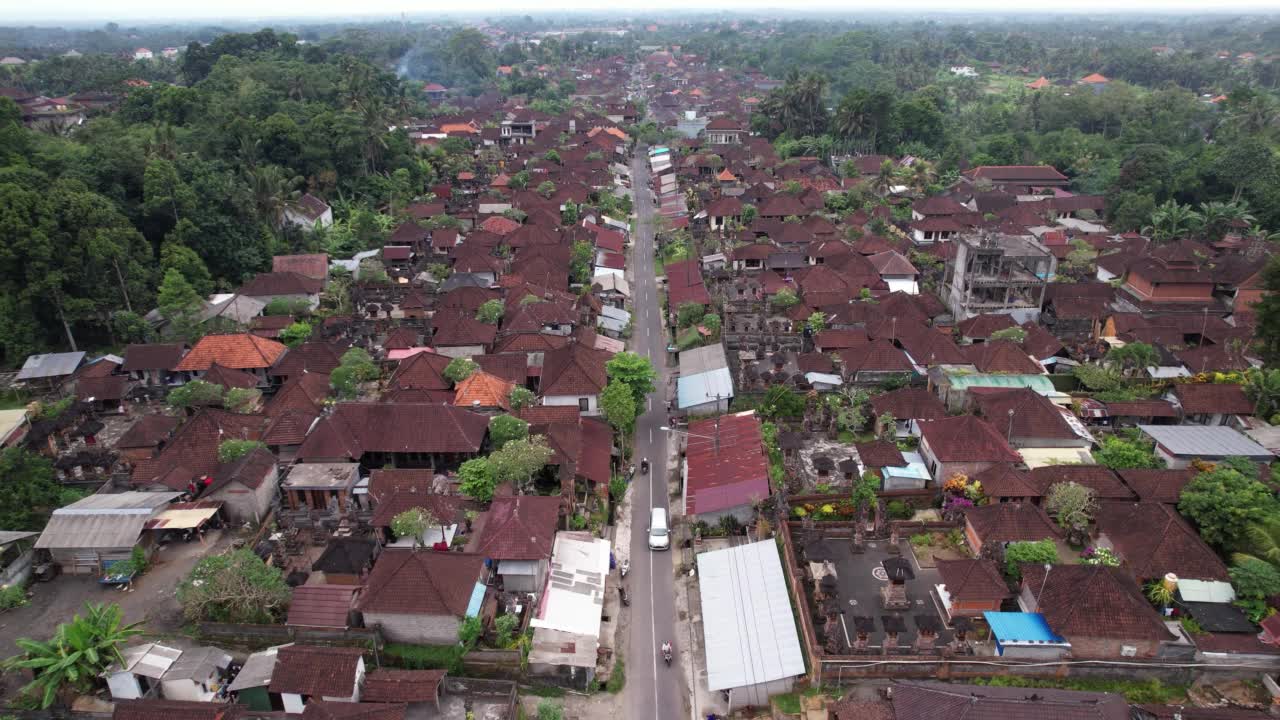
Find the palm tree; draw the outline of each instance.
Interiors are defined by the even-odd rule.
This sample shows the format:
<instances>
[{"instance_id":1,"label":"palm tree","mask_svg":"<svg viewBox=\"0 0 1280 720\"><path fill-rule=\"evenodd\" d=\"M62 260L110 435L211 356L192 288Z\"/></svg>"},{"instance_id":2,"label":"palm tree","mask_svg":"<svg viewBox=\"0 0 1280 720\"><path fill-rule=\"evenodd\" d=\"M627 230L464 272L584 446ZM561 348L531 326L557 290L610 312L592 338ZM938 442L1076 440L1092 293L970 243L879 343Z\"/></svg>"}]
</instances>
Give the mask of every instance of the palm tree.
<instances>
[{"instance_id":1,"label":"palm tree","mask_svg":"<svg viewBox=\"0 0 1280 720\"><path fill-rule=\"evenodd\" d=\"M1253 223L1255 219L1248 211L1246 202L1231 202L1211 201L1201 203L1199 207L1199 213L1202 219L1201 233L1204 238L1211 241L1216 241L1221 239L1232 225Z\"/></svg>"},{"instance_id":2,"label":"palm tree","mask_svg":"<svg viewBox=\"0 0 1280 720\"><path fill-rule=\"evenodd\" d=\"M872 181L872 186L875 191L882 195L888 195L897 178L898 173L897 168L892 160L886 158L883 162L876 176Z\"/></svg>"},{"instance_id":3,"label":"palm tree","mask_svg":"<svg viewBox=\"0 0 1280 720\"><path fill-rule=\"evenodd\" d=\"M285 168L274 165L263 165L247 172L249 183L253 193L254 202L260 218L270 226L272 230L278 232L282 224L284 211L299 200L302 181L301 176L290 176Z\"/></svg>"},{"instance_id":4,"label":"palm tree","mask_svg":"<svg viewBox=\"0 0 1280 720\"><path fill-rule=\"evenodd\" d=\"M933 164L927 161L917 158L913 163L910 169L911 184L919 193L924 193L928 187L930 185L937 180L937 173Z\"/></svg>"},{"instance_id":5,"label":"palm tree","mask_svg":"<svg viewBox=\"0 0 1280 720\"><path fill-rule=\"evenodd\" d=\"M1231 559L1233 564L1237 564L1244 560L1255 559L1269 563L1276 566L1280 566L1280 518L1270 517L1261 521L1249 524L1245 529L1245 548L1247 552L1232 553Z\"/></svg>"},{"instance_id":6,"label":"palm tree","mask_svg":"<svg viewBox=\"0 0 1280 720\"><path fill-rule=\"evenodd\" d=\"M1280 369L1250 369L1245 374L1244 389L1249 398L1255 402L1255 414L1264 419L1272 417L1280 408Z\"/></svg>"},{"instance_id":7,"label":"palm tree","mask_svg":"<svg viewBox=\"0 0 1280 720\"><path fill-rule=\"evenodd\" d=\"M41 707L48 708L53 704L59 693L65 690L80 692L91 690L99 677L113 663L123 663L120 647L128 639L141 633L140 623L124 624L122 611L118 605L85 604L84 615L76 614L70 622L58 625L52 638L46 643L23 637L15 642L24 653L5 660L3 668L10 671L24 669L32 671L35 678L22 689L24 693L39 692Z\"/></svg>"},{"instance_id":8,"label":"palm tree","mask_svg":"<svg viewBox=\"0 0 1280 720\"><path fill-rule=\"evenodd\" d=\"M1143 233L1158 241L1169 241L1185 235L1194 231L1200 226L1202 217L1188 205L1181 205L1172 199L1154 209L1151 218L1151 224L1143 229Z\"/></svg>"}]
</instances>

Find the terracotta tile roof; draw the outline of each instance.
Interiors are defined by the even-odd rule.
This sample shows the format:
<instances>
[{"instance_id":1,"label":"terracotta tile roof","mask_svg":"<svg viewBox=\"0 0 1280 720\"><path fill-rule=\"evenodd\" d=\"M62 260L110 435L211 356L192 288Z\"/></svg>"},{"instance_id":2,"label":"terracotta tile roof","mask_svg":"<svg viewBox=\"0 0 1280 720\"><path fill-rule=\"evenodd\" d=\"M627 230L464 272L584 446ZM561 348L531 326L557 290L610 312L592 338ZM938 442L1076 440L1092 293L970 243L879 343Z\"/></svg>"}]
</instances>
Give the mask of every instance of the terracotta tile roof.
<instances>
[{"instance_id":1,"label":"terracotta tile roof","mask_svg":"<svg viewBox=\"0 0 1280 720\"><path fill-rule=\"evenodd\" d=\"M357 668L364 651L360 648L295 645L280 646L277 651L277 658L269 689L272 693L290 693L312 696L349 697L355 693Z\"/></svg>"},{"instance_id":2,"label":"terracotta tile roof","mask_svg":"<svg viewBox=\"0 0 1280 720\"><path fill-rule=\"evenodd\" d=\"M454 404L460 407L469 408L496 408L509 409L509 395L515 384L481 370L479 370L458 384L455 393Z\"/></svg>"},{"instance_id":3,"label":"terracotta tile roof","mask_svg":"<svg viewBox=\"0 0 1280 720\"><path fill-rule=\"evenodd\" d=\"M1002 543L1021 541L1035 541L1058 538L1061 534L1058 527L1039 506L1029 503L1010 502L989 504L968 509L965 513L966 520L984 545L991 542Z\"/></svg>"},{"instance_id":4,"label":"terracotta tile roof","mask_svg":"<svg viewBox=\"0 0 1280 720\"><path fill-rule=\"evenodd\" d=\"M180 361L186 349L185 345L181 343L170 344L131 344L124 349L124 363L121 369L125 372L152 370L169 370L174 368Z\"/></svg>"},{"instance_id":5,"label":"terracotta tile roof","mask_svg":"<svg viewBox=\"0 0 1280 720\"><path fill-rule=\"evenodd\" d=\"M174 720L178 718L185 720L236 720L248 716L248 709L245 705L203 702L165 700L151 698L134 700L114 700L114 710L111 716L112 720Z\"/></svg>"},{"instance_id":6,"label":"terracotta tile roof","mask_svg":"<svg viewBox=\"0 0 1280 720\"><path fill-rule=\"evenodd\" d=\"M208 335L198 340L192 349L173 369L180 371L206 371L215 363L234 369L264 369L272 366L284 353L286 348L283 344L246 333L222 335Z\"/></svg>"},{"instance_id":7,"label":"terracotta tile roof","mask_svg":"<svg viewBox=\"0 0 1280 720\"><path fill-rule=\"evenodd\" d=\"M502 216L492 216L483 221L480 225L481 229L501 236L505 236L510 234L520 227L520 223Z\"/></svg>"},{"instance_id":8,"label":"terracotta tile roof","mask_svg":"<svg viewBox=\"0 0 1280 720\"><path fill-rule=\"evenodd\" d=\"M365 452L434 454L441 453L472 454L480 450L487 432L487 417L451 406L416 403L340 403L335 406L332 414L321 419L298 450L298 459L347 457L357 461Z\"/></svg>"},{"instance_id":9,"label":"terracotta tile roof","mask_svg":"<svg viewBox=\"0 0 1280 720\"><path fill-rule=\"evenodd\" d=\"M330 376L327 374L307 372L290 378L275 394L265 408L265 414L269 417L274 418L288 411L300 411L316 415L323 409L324 402L330 392Z\"/></svg>"},{"instance_id":10,"label":"terracotta tile roof","mask_svg":"<svg viewBox=\"0 0 1280 720\"><path fill-rule=\"evenodd\" d=\"M1135 498L1133 492L1119 480L1114 471L1103 465L1048 465L1030 470L1031 480L1041 487L1043 493L1047 495L1051 486L1061 482L1075 482L1094 490L1096 498L1100 500L1110 499L1131 500Z\"/></svg>"},{"instance_id":11,"label":"terracotta tile roof","mask_svg":"<svg viewBox=\"0 0 1280 720\"><path fill-rule=\"evenodd\" d=\"M611 354L586 347L579 343L571 343L562 348L545 351L540 388L541 395L594 395L600 393L608 382L605 365Z\"/></svg>"},{"instance_id":12,"label":"terracotta tile roof","mask_svg":"<svg viewBox=\"0 0 1280 720\"><path fill-rule=\"evenodd\" d=\"M1242 386L1237 384L1199 383L1176 384L1174 391L1185 415L1213 414L1254 415L1254 405L1246 395Z\"/></svg>"},{"instance_id":13,"label":"terracotta tile roof","mask_svg":"<svg viewBox=\"0 0 1280 720\"><path fill-rule=\"evenodd\" d=\"M934 395L924 388L914 387L906 387L897 390L875 395L871 398L872 408L877 416L887 412L893 415L896 419L937 420L945 418L947 414L945 405Z\"/></svg>"},{"instance_id":14,"label":"terracotta tile roof","mask_svg":"<svg viewBox=\"0 0 1280 720\"><path fill-rule=\"evenodd\" d=\"M232 439L259 439L265 419L262 415L238 414L211 408L203 408L177 430L172 439L156 457L136 463L131 476L131 483L138 487L161 482L176 491L188 491L188 482L201 477L213 476L218 466L217 451L222 441Z\"/></svg>"},{"instance_id":15,"label":"terracotta tile roof","mask_svg":"<svg viewBox=\"0 0 1280 720\"><path fill-rule=\"evenodd\" d=\"M390 549L380 554L358 603L359 609L366 613L379 613L461 617L465 614L474 586L481 576L486 556L482 554Z\"/></svg>"},{"instance_id":16,"label":"terracotta tile roof","mask_svg":"<svg viewBox=\"0 0 1280 720\"><path fill-rule=\"evenodd\" d=\"M1193 479L1194 473L1189 469L1125 469L1117 471L1122 481L1132 489L1139 499L1144 502L1161 502L1175 504L1179 502L1182 489Z\"/></svg>"},{"instance_id":17,"label":"terracotta tile roof","mask_svg":"<svg viewBox=\"0 0 1280 720\"><path fill-rule=\"evenodd\" d=\"M296 273L306 277L323 280L328 276L328 254L301 254L299 255L289 255L273 256L272 269L275 273L289 272Z\"/></svg>"},{"instance_id":18,"label":"terracotta tile roof","mask_svg":"<svg viewBox=\"0 0 1280 720\"><path fill-rule=\"evenodd\" d=\"M953 599L963 601L1003 600L1013 595L1000 572L992 560L978 559L963 559L961 560L938 560L936 566L948 593Z\"/></svg>"},{"instance_id":19,"label":"terracotta tile roof","mask_svg":"<svg viewBox=\"0 0 1280 720\"><path fill-rule=\"evenodd\" d=\"M262 435L262 441L272 447L300 445L321 414L315 411L288 409L273 415Z\"/></svg>"},{"instance_id":20,"label":"terracotta tile roof","mask_svg":"<svg viewBox=\"0 0 1280 720\"><path fill-rule=\"evenodd\" d=\"M972 393L973 402L978 412L1003 434L1025 441L1048 440L1080 440L1079 436L1074 431L1061 410L1044 396L1030 389L1021 388Z\"/></svg>"},{"instance_id":21,"label":"terracotta tile roof","mask_svg":"<svg viewBox=\"0 0 1280 720\"><path fill-rule=\"evenodd\" d=\"M1052 630L1069 641L1074 637L1098 637L1125 640L1165 641L1174 639L1143 594L1138 584L1123 568L1085 565L1053 565L1046 579L1044 568L1038 564L1027 564L1022 567L1023 586L1038 603L1038 610Z\"/></svg>"},{"instance_id":22,"label":"terracotta tile roof","mask_svg":"<svg viewBox=\"0 0 1280 720\"><path fill-rule=\"evenodd\" d=\"M168 439L171 433L177 428L181 421L178 417L163 415L143 415L120 437L116 444L117 449L144 448L155 447Z\"/></svg>"},{"instance_id":23,"label":"terracotta tile roof","mask_svg":"<svg viewBox=\"0 0 1280 720\"><path fill-rule=\"evenodd\" d=\"M495 497L486 515L476 551L485 557L497 560L538 560L550 557L559 520L562 500L559 496L540 496L522 495Z\"/></svg>"},{"instance_id":24,"label":"terracotta tile roof","mask_svg":"<svg viewBox=\"0 0 1280 720\"><path fill-rule=\"evenodd\" d=\"M406 389L423 390L450 390L451 383L443 377L443 372L453 358L430 352L422 352L399 362L388 383L387 392Z\"/></svg>"},{"instance_id":25,"label":"terracotta tile roof","mask_svg":"<svg viewBox=\"0 0 1280 720\"><path fill-rule=\"evenodd\" d=\"M909 373L914 372L914 367L905 353L887 340L881 339L843 350L838 351L844 373L847 378L858 372L886 372Z\"/></svg>"},{"instance_id":26,"label":"terracotta tile roof","mask_svg":"<svg viewBox=\"0 0 1280 720\"><path fill-rule=\"evenodd\" d=\"M1016 343L1006 340L997 340L962 347L961 351L980 372L987 373L1044 374L1044 368Z\"/></svg>"},{"instance_id":27,"label":"terracotta tile roof","mask_svg":"<svg viewBox=\"0 0 1280 720\"><path fill-rule=\"evenodd\" d=\"M288 378L305 372L327 374L339 366L342 354L349 348L344 344L338 345L327 342L305 342L298 346L287 349L276 361L269 372L271 376Z\"/></svg>"},{"instance_id":28,"label":"terracotta tile roof","mask_svg":"<svg viewBox=\"0 0 1280 720\"><path fill-rule=\"evenodd\" d=\"M1142 580L1161 578L1168 572L1184 579L1229 581L1227 569L1214 551L1207 546L1194 529L1169 505L1158 502L1131 503L1127 502L1103 502L1095 515L1098 531L1110 539L1128 570L1136 577Z\"/></svg>"},{"instance_id":29,"label":"terracotta tile roof","mask_svg":"<svg viewBox=\"0 0 1280 720\"><path fill-rule=\"evenodd\" d=\"M956 325L962 337L977 339L988 339L993 332L1018 326L1009 315L992 313L979 315L963 320Z\"/></svg>"},{"instance_id":30,"label":"terracotta tile roof","mask_svg":"<svg viewBox=\"0 0 1280 720\"><path fill-rule=\"evenodd\" d=\"M1026 471L1020 469L1009 463L1000 463L974 475L970 479L981 483L984 495L989 498L1037 498L1042 496L1043 492L1039 485L1033 481Z\"/></svg>"},{"instance_id":31,"label":"terracotta tile roof","mask_svg":"<svg viewBox=\"0 0 1280 720\"><path fill-rule=\"evenodd\" d=\"M432 702L439 696L439 688L446 674L446 670L399 670L382 668L371 671L367 674L361 696L363 701L374 703L395 703Z\"/></svg>"},{"instance_id":32,"label":"terracotta tile roof","mask_svg":"<svg viewBox=\"0 0 1280 720\"><path fill-rule=\"evenodd\" d=\"M988 423L974 416L966 415L941 419L921 424L922 437L939 461L944 462L1021 462L1021 457L1008 444L1003 436Z\"/></svg>"},{"instance_id":33,"label":"terracotta tile roof","mask_svg":"<svg viewBox=\"0 0 1280 720\"><path fill-rule=\"evenodd\" d=\"M405 720L406 704L365 702L355 703L337 701L333 702L309 700L301 716L302 720Z\"/></svg>"},{"instance_id":34,"label":"terracotta tile roof","mask_svg":"<svg viewBox=\"0 0 1280 720\"><path fill-rule=\"evenodd\" d=\"M293 588L286 625L296 627L347 628L350 624L349 616L354 604L353 599L360 586L325 584L309 584Z\"/></svg>"}]
</instances>

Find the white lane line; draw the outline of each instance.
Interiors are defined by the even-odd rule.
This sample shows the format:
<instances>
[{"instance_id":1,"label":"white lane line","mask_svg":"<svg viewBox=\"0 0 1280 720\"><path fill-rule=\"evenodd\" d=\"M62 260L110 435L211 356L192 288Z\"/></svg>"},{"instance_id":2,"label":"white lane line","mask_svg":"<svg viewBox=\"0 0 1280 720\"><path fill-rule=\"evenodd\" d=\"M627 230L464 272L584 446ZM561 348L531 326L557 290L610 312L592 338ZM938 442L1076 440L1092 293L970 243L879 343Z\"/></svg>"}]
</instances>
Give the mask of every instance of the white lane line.
<instances>
[{"instance_id":1,"label":"white lane line","mask_svg":"<svg viewBox=\"0 0 1280 720\"><path fill-rule=\"evenodd\" d=\"M654 554L651 550L648 554L649 562L649 573L651 633L651 641L653 676L654 680L653 685L654 703L653 707L656 713L659 707L657 652L659 647L656 638L656 603L653 562ZM651 508L653 504L653 478L656 473L649 472L649 501ZM652 443L652 428L650 428L651 439Z\"/></svg>"}]
</instances>

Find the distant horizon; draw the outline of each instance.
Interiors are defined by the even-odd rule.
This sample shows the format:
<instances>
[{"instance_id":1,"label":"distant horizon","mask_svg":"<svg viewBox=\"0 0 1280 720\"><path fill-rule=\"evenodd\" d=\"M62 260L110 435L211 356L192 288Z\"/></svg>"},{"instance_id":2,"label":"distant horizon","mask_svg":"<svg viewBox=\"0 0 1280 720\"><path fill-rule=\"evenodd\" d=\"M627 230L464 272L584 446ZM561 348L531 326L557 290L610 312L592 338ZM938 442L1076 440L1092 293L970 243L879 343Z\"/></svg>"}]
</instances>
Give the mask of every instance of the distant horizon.
<instances>
[{"instance_id":1,"label":"distant horizon","mask_svg":"<svg viewBox=\"0 0 1280 720\"><path fill-rule=\"evenodd\" d=\"M609 7L589 0L563 0L552 9L530 9L499 0L476 0L460 13L457 4L435 1L410 3L370 0L357 4L332 0L278 0L269 4L272 12L263 14L263 3L246 0L226 0L215 7L197 3L189 9L150 0L118 0L106 16L101 3L84 0L65 0L52 13L47 5L8 9L0 27L57 26L72 28L96 27L112 22L138 27L199 23L259 24L278 22L298 23L369 22L406 19L416 22L482 19L486 16L506 17L582 15L600 17L613 14L618 20L651 19L655 11L676 12L681 17L710 13L721 13L740 17L798 15L853 19L857 17L890 17L926 13L942 18L993 15L1008 17L1035 16L1109 15L1119 17L1169 17L1249 15L1280 16L1277 3L1260 0L1236 0L1206 8L1200 0L1074 0L1049 8L1025 7L1012 8L991 0L976 0L962 9L942 0L904 0L891 4L870 4L860 7L836 0L810 0L787 6L776 0L703 0L694 5L676 0L649 0L642 12L619 14Z\"/></svg>"}]
</instances>

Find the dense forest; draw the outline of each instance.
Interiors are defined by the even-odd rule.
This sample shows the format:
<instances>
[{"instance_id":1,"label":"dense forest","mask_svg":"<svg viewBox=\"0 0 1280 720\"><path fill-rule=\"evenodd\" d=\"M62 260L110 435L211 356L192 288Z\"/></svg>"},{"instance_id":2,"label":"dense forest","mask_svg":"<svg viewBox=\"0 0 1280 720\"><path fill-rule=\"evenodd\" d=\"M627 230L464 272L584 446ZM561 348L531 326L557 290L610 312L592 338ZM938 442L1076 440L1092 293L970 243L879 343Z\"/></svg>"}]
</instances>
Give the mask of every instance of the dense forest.
<instances>
[{"instance_id":1,"label":"dense forest","mask_svg":"<svg viewBox=\"0 0 1280 720\"><path fill-rule=\"evenodd\" d=\"M0 97L0 352L9 367L39 348L115 347L147 335L140 317L161 303L161 281L174 269L198 294L235 288L279 253L318 250L341 256L379 246L405 204L475 163L469 144L451 140L431 149L414 147L402 121L454 112L460 97L493 90L552 113L567 107L577 65L609 56L638 57L654 48L676 48L714 66L786 80L763 98L751 124L785 155L907 154L932 161L927 185L938 188L962 168L980 164L1050 163L1069 175L1078 191L1107 194L1113 228L1145 228L1161 213L1183 217L1213 205L1273 231L1280 228L1276 95L1280 25L1248 18L1097 23L1078 18L1072 35L1052 21L930 22L668 22L651 29L639 20L625 36L592 32L564 37L522 35L546 24L518 17L492 33L458 26L388 23L359 26L322 25L289 32L224 33L217 29L38 31L25 47L26 30L0 29L0 47L41 61L0 68L0 85L52 96L95 90L123 96L115 111L99 113L69 135L25 130L16 105ZM306 236L280 224L281 210L304 192L318 193L334 206L335 226ZM177 43L184 51L175 59L132 62L129 47ZM425 81L451 87L452 98L432 107L420 91ZM1097 93L1072 83L1093 71L1112 79ZM946 70L957 63L978 66L979 77L959 77ZM1063 84L1027 90L1025 80L1041 75ZM556 69L548 79L529 72L542 64ZM515 66L513 75L498 79L497 66Z\"/></svg>"}]
</instances>

